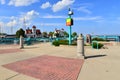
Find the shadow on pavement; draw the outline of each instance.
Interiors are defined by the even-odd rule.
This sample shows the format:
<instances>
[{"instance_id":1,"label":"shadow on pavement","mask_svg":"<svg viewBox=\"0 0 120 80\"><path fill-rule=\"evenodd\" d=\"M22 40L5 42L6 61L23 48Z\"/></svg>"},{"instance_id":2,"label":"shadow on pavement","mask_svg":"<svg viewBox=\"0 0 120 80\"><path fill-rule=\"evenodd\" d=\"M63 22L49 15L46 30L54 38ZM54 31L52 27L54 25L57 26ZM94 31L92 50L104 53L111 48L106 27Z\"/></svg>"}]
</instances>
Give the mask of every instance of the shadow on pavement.
<instances>
[{"instance_id":1,"label":"shadow on pavement","mask_svg":"<svg viewBox=\"0 0 120 80\"><path fill-rule=\"evenodd\" d=\"M32 49L37 48L39 47L25 47L22 49Z\"/></svg>"},{"instance_id":2,"label":"shadow on pavement","mask_svg":"<svg viewBox=\"0 0 120 80\"><path fill-rule=\"evenodd\" d=\"M103 57L108 55L93 55L91 56L85 56L85 59L92 58Z\"/></svg>"}]
</instances>

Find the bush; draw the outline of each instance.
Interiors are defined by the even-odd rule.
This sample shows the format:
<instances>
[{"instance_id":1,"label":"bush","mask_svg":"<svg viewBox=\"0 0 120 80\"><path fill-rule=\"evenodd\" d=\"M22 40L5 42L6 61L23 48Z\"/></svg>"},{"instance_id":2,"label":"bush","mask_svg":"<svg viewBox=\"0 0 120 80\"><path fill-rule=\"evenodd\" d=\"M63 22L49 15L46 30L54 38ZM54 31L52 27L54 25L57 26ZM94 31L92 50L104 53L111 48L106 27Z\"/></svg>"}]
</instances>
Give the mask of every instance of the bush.
<instances>
[{"instance_id":1,"label":"bush","mask_svg":"<svg viewBox=\"0 0 120 80\"><path fill-rule=\"evenodd\" d=\"M97 38L93 38L92 41L107 41L105 39L99 38L95 37Z\"/></svg>"},{"instance_id":2,"label":"bush","mask_svg":"<svg viewBox=\"0 0 120 80\"><path fill-rule=\"evenodd\" d=\"M69 41L67 40L59 40L59 44L64 45L68 45L69 43Z\"/></svg>"},{"instance_id":3,"label":"bush","mask_svg":"<svg viewBox=\"0 0 120 80\"><path fill-rule=\"evenodd\" d=\"M60 40L52 42L53 45L59 44L60 45L69 45L69 41L67 40ZM72 41L72 45L71 43L72 46L77 46L77 41Z\"/></svg>"},{"instance_id":4,"label":"bush","mask_svg":"<svg viewBox=\"0 0 120 80\"><path fill-rule=\"evenodd\" d=\"M94 42L92 47L96 49L97 49L97 43ZM103 46L103 44L99 43L98 44L98 49L102 48Z\"/></svg>"},{"instance_id":5,"label":"bush","mask_svg":"<svg viewBox=\"0 0 120 80\"><path fill-rule=\"evenodd\" d=\"M54 41L51 43L55 46L59 46L60 45L59 41Z\"/></svg>"}]
</instances>

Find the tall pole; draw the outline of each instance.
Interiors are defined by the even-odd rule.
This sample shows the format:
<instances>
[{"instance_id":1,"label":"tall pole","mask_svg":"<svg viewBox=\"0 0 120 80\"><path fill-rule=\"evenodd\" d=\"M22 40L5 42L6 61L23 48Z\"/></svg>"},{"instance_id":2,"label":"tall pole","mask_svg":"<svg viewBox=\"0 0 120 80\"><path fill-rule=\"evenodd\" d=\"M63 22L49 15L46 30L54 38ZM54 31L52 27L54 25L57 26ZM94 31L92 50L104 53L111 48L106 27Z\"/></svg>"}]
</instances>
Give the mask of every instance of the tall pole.
<instances>
[{"instance_id":1,"label":"tall pole","mask_svg":"<svg viewBox=\"0 0 120 80\"><path fill-rule=\"evenodd\" d=\"M71 27L73 25L72 18L71 18L71 15L73 15L73 11L71 11L71 9L69 8L68 16L69 16L70 21L68 20L69 23L68 24L69 25L69 45L71 45L72 44L72 37L71 37L72 32L71 29L73 28ZM70 23L70 24L69 24Z\"/></svg>"},{"instance_id":2,"label":"tall pole","mask_svg":"<svg viewBox=\"0 0 120 80\"><path fill-rule=\"evenodd\" d=\"M71 28L71 24L69 27L69 45L73 44L72 43L71 38L71 32L72 34ZM69 15L69 18L71 18L71 15Z\"/></svg>"},{"instance_id":3,"label":"tall pole","mask_svg":"<svg viewBox=\"0 0 120 80\"><path fill-rule=\"evenodd\" d=\"M69 45L73 44L72 43L71 35L72 31L71 30L71 25L69 28Z\"/></svg>"},{"instance_id":4,"label":"tall pole","mask_svg":"<svg viewBox=\"0 0 120 80\"><path fill-rule=\"evenodd\" d=\"M26 20L24 16L24 22L23 20L24 26L23 30L24 28L26 32Z\"/></svg>"},{"instance_id":5,"label":"tall pole","mask_svg":"<svg viewBox=\"0 0 120 80\"><path fill-rule=\"evenodd\" d=\"M11 34L13 34L13 21L12 19L11 30Z\"/></svg>"}]
</instances>

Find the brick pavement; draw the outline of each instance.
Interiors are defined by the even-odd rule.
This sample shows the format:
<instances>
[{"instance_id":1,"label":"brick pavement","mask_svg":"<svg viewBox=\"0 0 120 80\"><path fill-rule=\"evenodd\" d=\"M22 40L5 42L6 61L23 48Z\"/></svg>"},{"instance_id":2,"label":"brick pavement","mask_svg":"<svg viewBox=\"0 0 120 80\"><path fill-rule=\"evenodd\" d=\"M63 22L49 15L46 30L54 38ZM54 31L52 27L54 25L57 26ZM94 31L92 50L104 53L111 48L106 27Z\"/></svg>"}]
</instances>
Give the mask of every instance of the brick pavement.
<instances>
[{"instance_id":1,"label":"brick pavement","mask_svg":"<svg viewBox=\"0 0 120 80\"><path fill-rule=\"evenodd\" d=\"M3 66L7 68L23 74L34 77L41 80L77 80L77 78L82 67L84 60L80 59L76 59L68 58L59 57L51 56L44 55L42 56L41 56L34 58L26 60L20 61L17 62L4 65Z\"/></svg>"}]
</instances>

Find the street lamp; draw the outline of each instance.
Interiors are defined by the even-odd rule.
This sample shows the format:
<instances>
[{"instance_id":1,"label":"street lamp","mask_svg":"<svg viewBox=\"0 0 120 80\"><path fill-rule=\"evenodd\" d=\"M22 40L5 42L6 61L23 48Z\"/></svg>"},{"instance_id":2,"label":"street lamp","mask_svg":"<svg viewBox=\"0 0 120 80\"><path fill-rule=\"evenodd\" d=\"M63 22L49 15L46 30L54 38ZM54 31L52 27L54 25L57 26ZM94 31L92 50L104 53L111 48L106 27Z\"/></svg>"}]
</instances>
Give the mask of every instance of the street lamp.
<instances>
[{"instance_id":1,"label":"street lamp","mask_svg":"<svg viewBox=\"0 0 120 80\"><path fill-rule=\"evenodd\" d=\"M69 8L68 16L69 14L69 16L73 15L73 11Z\"/></svg>"},{"instance_id":2,"label":"street lamp","mask_svg":"<svg viewBox=\"0 0 120 80\"><path fill-rule=\"evenodd\" d=\"M70 46L72 42L71 40L71 36L72 30L71 32L71 27L73 24L73 18L72 20L71 15L73 15L73 11L69 8L68 17L66 20L66 26L69 26L69 44Z\"/></svg>"}]
</instances>

